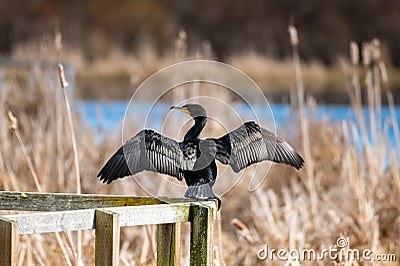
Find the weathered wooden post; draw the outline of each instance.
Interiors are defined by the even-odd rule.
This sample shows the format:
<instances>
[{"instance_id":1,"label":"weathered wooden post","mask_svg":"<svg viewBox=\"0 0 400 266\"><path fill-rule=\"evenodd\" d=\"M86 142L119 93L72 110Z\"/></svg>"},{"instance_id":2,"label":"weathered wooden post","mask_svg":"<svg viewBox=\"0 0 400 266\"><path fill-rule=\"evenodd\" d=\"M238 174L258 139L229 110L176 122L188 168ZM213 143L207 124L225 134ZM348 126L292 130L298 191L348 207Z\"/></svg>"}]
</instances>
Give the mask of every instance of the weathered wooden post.
<instances>
[{"instance_id":1,"label":"weathered wooden post","mask_svg":"<svg viewBox=\"0 0 400 266\"><path fill-rule=\"evenodd\" d=\"M95 211L95 264L95 265L104 266L110 265L115 266L119 265L119 256L120 234L120 219L119 214L106 210L101 210L99 209Z\"/></svg>"},{"instance_id":2,"label":"weathered wooden post","mask_svg":"<svg viewBox=\"0 0 400 266\"><path fill-rule=\"evenodd\" d=\"M195 205L190 208L190 212L189 219L191 223L190 242L190 265L195 266L212 265L213 247L212 237L213 231L213 218L214 214L211 208L204 206L200 205Z\"/></svg>"},{"instance_id":3,"label":"weathered wooden post","mask_svg":"<svg viewBox=\"0 0 400 266\"><path fill-rule=\"evenodd\" d=\"M170 223L168 224L159 224L157 227L157 266L171 266L175 265L175 237L176 223Z\"/></svg>"},{"instance_id":4,"label":"weathered wooden post","mask_svg":"<svg viewBox=\"0 0 400 266\"><path fill-rule=\"evenodd\" d=\"M18 231L18 223L14 221L4 218L0 217L0 265L8 266L12 266L17 265L18 249L19 232Z\"/></svg>"}]
</instances>

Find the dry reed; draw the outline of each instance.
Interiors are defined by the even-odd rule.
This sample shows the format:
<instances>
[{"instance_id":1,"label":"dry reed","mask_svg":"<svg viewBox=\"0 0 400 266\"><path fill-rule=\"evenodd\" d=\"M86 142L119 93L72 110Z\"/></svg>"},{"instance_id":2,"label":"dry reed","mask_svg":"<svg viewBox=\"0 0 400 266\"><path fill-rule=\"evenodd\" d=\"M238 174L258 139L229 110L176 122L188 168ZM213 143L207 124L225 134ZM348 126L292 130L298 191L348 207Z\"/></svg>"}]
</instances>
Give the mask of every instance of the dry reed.
<instances>
[{"instance_id":1,"label":"dry reed","mask_svg":"<svg viewBox=\"0 0 400 266\"><path fill-rule=\"evenodd\" d=\"M352 67L345 67L345 77L352 108L356 115L356 122L344 121L340 124L313 121L312 116L298 115L302 145L308 170L283 179L288 183L274 187L265 187L256 191L250 198L251 211L244 216L245 223L235 231L241 232L254 230L253 234L258 241L255 245L261 248L264 243L273 248L298 249L313 248L317 250L335 244L337 237L346 236L352 249L372 249L375 253L394 254L398 261L400 254L398 248L399 244L400 222L398 218L400 214L398 193L399 161L394 150L387 142L387 129L381 127L382 115L381 108L381 84L387 84L387 74L379 52L379 41L373 40L364 44L362 53L365 75L365 89L367 93L368 123L362 113L361 86L359 81L361 77L358 66L358 44L351 43L351 59ZM297 48L298 40L295 35L295 29L290 27L297 80L297 99L300 113L303 90L301 86L301 80ZM254 256L254 250L248 245L247 240L241 240L240 248L247 247L247 251L240 257L236 257L230 262L241 264L245 261L251 265L263 263ZM390 122L396 135L399 131L392 97L388 92L388 100L391 113ZM340 260L332 261L327 258L317 264L330 263L344 265L370 264L366 261ZM310 180L310 171L314 171L314 186L303 185L302 179ZM317 262L301 260L301 264L313 264ZM279 265L285 263L276 259L271 263ZM234 248L231 254L240 254L238 248ZM271 178L279 178L279 173L275 176L272 168ZM291 261L290 265L297 265L298 261ZM312 141L308 143L306 133ZM244 225L250 230L243 230ZM361 154L359 150L360 144L362 148ZM299 174L301 179L295 177Z\"/></svg>"},{"instance_id":2,"label":"dry reed","mask_svg":"<svg viewBox=\"0 0 400 266\"><path fill-rule=\"evenodd\" d=\"M230 193L223 197L221 219L216 226L215 265L265 265L257 257L257 250L265 244L273 248L320 249L335 244L336 239L341 236L347 237L351 248L363 249L368 248L380 253L395 253L399 259L400 212L399 207L400 177L399 164L400 136L392 95L386 92L392 116L387 126L381 127L381 89L387 87L387 75L376 40L363 45L361 68L358 44L351 43L351 63L343 62L345 81L352 107L356 115L356 122L346 121L334 125L328 120L316 121L312 115L306 115L306 110L312 110L311 101L305 99L296 37L291 27L295 61L296 101L292 105L298 116L299 138L290 140L306 158L305 170L299 172L280 166L273 167L265 184L253 193L248 193L247 186L240 183ZM119 180L110 186L101 185L95 178L98 170L120 143L108 140L99 145L93 142L92 132L78 123L72 111L59 106L65 106L67 97L56 90L58 74L41 66L36 66L33 72L32 97L15 83L5 83L0 86L0 162L1 190L40 190L39 183L44 191L75 192L81 175L81 192L88 193L145 194L131 179ZM22 238L19 253L19 261L21 265L61 264L76 265L80 256L75 255L79 249L70 233L56 235L50 234ZM154 227L124 228L121 233L121 265L153 265L155 261ZM82 234L82 260L85 265L93 264L93 233ZM367 122L362 113L362 93L364 89L367 93L369 116ZM387 130L391 126L396 137L397 153L387 142ZM10 114L11 128L17 140L13 136L7 126L7 113L10 109L18 119L18 126ZM182 236L182 263L187 262L187 239ZM344 265L368 264L366 262L332 261ZM78 154L86 162L77 167ZM333 262L326 259L320 265ZM75 167L75 174L68 170ZM80 132L74 138L72 132ZM273 264L285 264L275 260ZM295 260L291 265L300 265ZM75 139L75 144L71 145L71 139ZM52 254L64 254L59 257Z\"/></svg>"}]
</instances>

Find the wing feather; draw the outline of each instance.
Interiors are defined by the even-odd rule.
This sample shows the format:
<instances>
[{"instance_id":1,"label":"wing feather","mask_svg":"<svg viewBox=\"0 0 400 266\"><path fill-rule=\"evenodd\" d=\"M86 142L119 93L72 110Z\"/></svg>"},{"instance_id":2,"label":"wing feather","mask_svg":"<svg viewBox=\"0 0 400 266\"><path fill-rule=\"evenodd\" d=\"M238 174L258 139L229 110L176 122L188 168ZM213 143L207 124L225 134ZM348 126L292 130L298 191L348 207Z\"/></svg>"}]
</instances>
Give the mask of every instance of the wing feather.
<instances>
[{"instance_id":1,"label":"wing feather","mask_svg":"<svg viewBox=\"0 0 400 266\"><path fill-rule=\"evenodd\" d=\"M113 180L134 174L146 170L153 171L173 176L182 181L183 175L181 168L181 159L183 158L179 143L152 130L145 129L141 131L136 135L130 139L121 147L117 151L106 163L97 176L104 182L111 183Z\"/></svg>"},{"instance_id":2,"label":"wing feather","mask_svg":"<svg viewBox=\"0 0 400 266\"><path fill-rule=\"evenodd\" d=\"M244 123L241 127L234 130L218 139L214 139L217 148L216 157L218 160L225 164L229 164L235 172L238 172L249 165L266 160L288 164L298 169L302 167L304 163L303 159L288 143L272 132L259 126L259 125L252 121Z\"/></svg>"}]
</instances>

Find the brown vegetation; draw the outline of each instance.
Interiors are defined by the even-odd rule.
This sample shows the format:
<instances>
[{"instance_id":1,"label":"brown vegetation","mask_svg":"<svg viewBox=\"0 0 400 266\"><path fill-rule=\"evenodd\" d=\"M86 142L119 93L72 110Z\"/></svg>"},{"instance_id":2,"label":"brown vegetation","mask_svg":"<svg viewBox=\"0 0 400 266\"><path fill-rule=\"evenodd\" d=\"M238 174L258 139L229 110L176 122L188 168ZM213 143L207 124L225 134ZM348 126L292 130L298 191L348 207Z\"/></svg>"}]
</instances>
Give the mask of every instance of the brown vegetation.
<instances>
[{"instance_id":1,"label":"brown vegetation","mask_svg":"<svg viewBox=\"0 0 400 266\"><path fill-rule=\"evenodd\" d=\"M64 33L67 46L83 48L84 56L90 60L105 56L117 46L125 52L140 54L142 47L152 47L158 56L168 54L173 50L172 40L180 29L185 29L190 37L188 41L191 54L199 50L205 41L210 43L217 58L224 61L234 54L249 50L281 60L290 57L291 52L288 37L285 31L288 20L296 23L301 31L301 43L302 57L308 61L315 60L330 64L336 63L337 58L346 51L347 43L352 40L361 41L375 37L380 38L384 45L385 51L392 56L386 60L391 60L398 67L400 63L400 54L398 50L400 43L400 29L399 24L400 2L392 0L377 2L373 0L337 1L322 3L318 0L296 1L253 0L246 2L239 0L225 0L205 2L198 0L187 2L176 0L151 0L145 1L129 0L116 3L96 0L75 1L38 0L34 1L15 0L17 1L1 1L0 6L0 53L12 52L18 44L40 38L44 32L52 33L56 27Z\"/></svg>"},{"instance_id":2,"label":"brown vegetation","mask_svg":"<svg viewBox=\"0 0 400 266\"><path fill-rule=\"evenodd\" d=\"M312 108L313 101L304 97L299 61L294 61L298 72L288 77L292 82L296 80L297 96L293 104L297 117L299 138L290 140L305 157L306 161L305 169L299 172L280 166L272 167L267 181L253 193L247 192L247 184L243 181L224 197L220 219L217 227L215 249L215 265L248 265L265 264L257 259L256 252L266 244L274 248L312 248L319 249L335 244L336 239L341 236L347 237L351 248L370 249L378 253L395 253L399 260L400 210L399 194L400 190L400 160L393 147L388 146L386 129L378 126L365 128L366 123L360 115L355 125L347 120L339 124L331 124L326 121L315 121L312 116L303 116L304 108ZM4 190L64 192L76 192L77 174L73 170L75 161L68 114L60 86L56 69L51 77L44 75L40 67L36 67L33 72L35 82L31 94L12 82L2 84L0 91L0 189ZM110 138L99 145L93 142L93 133L80 122L78 117L72 116L75 127L77 153L80 163L79 169L82 193L144 194L131 179L120 180L109 186L101 184L95 176L104 162L120 143ZM352 106L358 115L361 107L360 93L364 78L368 94L370 113L379 118L381 84L386 82L381 57L377 56L379 49L372 43L367 43L363 52L364 65L359 67L357 59L350 64L343 60L343 69ZM69 233L63 233L55 236L50 234L21 237L20 262L28 265L41 264L75 264L77 260L75 236ZM121 261L122 265L137 264L144 265L153 263L155 256L154 241L155 235L153 227L140 227L122 230ZM84 263L93 264L93 232L84 232L81 240ZM398 131L395 117L388 123ZM293 64L286 62L280 64L293 68ZM362 153L356 147L362 142ZM360 134L356 133L356 126L361 128ZM347 265L351 265L351 261L341 261ZM294 42L295 58L298 56ZM368 140L369 135L373 136L372 141ZM388 93L389 103L392 96ZM372 59L366 60L369 55Z\"/></svg>"}]
</instances>

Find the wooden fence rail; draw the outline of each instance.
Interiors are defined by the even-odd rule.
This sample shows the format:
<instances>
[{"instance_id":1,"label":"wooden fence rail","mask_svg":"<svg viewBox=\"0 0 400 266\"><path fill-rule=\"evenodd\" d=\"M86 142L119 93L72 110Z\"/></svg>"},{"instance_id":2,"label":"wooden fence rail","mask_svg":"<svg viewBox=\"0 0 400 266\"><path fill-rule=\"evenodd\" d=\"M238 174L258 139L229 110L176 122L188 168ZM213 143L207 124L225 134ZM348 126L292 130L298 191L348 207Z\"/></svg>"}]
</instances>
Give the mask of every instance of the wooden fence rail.
<instances>
[{"instance_id":1,"label":"wooden fence rail","mask_svg":"<svg viewBox=\"0 0 400 266\"><path fill-rule=\"evenodd\" d=\"M0 265L16 265L18 252L18 235L55 232L74 230L84 230L95 229L95 265L118 265L119 259L120 227L140 225L157 224L157 265L174 265L178 258L175 254L175 232L180 222L190 222L191 226L190 233L190 265L212 265L212 243L213 223L216 213L216 201L196 201L185 199L120 196L80 194L16 192L0 192L0 210L37 211L29 213L0 215Z\"/></svg>"}]
</instances>

